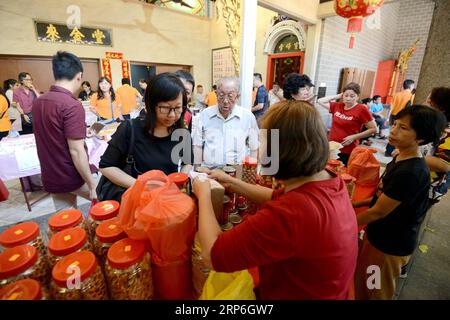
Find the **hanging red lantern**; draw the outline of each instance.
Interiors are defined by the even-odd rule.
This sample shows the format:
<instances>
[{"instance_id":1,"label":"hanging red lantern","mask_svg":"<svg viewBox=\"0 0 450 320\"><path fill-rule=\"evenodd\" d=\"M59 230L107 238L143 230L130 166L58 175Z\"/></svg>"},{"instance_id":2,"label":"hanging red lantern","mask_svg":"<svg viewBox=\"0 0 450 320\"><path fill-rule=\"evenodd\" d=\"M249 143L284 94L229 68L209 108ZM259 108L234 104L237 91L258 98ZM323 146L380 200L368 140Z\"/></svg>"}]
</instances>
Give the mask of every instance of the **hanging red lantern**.
<instances>
[{"instance_id":1,"label":"hanging red lantern","mask_svg":"<svg viewBox=\"0 0 450 320\"><path fill-rule=\"evenodd\" d=\"M347 32L352 33L350 39L349 48L353 48L354 45L355 35L356 32L360 32L362 29L363 18L371 15L378 9L382 6L384 0L335 0L335 10L338 15L345 18L348 18Z\"/></svg>"}]
</instances>

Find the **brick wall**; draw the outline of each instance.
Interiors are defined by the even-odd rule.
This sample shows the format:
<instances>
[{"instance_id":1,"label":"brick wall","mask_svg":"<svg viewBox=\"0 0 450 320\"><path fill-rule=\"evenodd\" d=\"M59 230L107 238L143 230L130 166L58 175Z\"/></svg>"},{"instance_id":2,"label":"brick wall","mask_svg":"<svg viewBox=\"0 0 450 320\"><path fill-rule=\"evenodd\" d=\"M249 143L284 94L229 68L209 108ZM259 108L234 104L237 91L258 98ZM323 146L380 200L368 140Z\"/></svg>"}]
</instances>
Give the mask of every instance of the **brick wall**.
<instances>
[{"instance_id":1,"label":"brick wall","mask_svg":"<svg viewBox=\"0 0 450 320\"><path fill-rule=\"evenodd\" d=\"M417 84L424 55L434 10L434 1L430 0L402 0L400 3L400 13L397 25L397 30L392 51L392 56L396 58L401 50L408 49L417 38L421 40L413 57L409 60L406 78L414 80Z\"/></svg>"},{"instance_id":2,"label":"brick wall","mask_svg":"<svg viewBox=\"0 0 450 320\"><path fill-rule=\"evenodd\" d=\"M356 34L354 49L348 49L350 34L346 32L347 24L347 19L337 16L332 17L325 19L322 30L321 40L319 52L315 83L317 87L322 83L326 83L327 87L327 95L338 94L338 86L342 69L348 67L361 68L376 71L378 66L378 62L384 60L392 58L392 54L397 27L397 21L399 20L400 2L386 4L379 9L380 19L379 28L370 29L367 24L367 17L363 24L362 32Z\"/></svg>"}]
</instances>

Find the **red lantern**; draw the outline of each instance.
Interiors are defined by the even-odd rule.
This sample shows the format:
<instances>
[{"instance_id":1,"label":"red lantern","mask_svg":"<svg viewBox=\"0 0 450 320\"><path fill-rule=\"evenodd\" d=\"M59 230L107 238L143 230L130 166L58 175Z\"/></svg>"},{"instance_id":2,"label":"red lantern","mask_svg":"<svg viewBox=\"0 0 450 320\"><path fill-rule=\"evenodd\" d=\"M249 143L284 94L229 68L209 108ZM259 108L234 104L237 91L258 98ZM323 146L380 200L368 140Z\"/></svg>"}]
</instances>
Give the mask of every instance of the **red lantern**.
<instances>
[{"instance_id":1,"label":"red lantern","mask_svg":"<svg viewBox=\"0 0 450 320\"><path fill-rule=\"evenodd\" d=\"M376 10L382 6L384 0L335 0L335 10L338 15L345 18L349 18L348 22L347 31L348 32L352 33L350 40L349 48L353 48L354 43L355 35L354 33L362 31L362 23L364 17L372 15Z\"/></svg>"}]
</instances>

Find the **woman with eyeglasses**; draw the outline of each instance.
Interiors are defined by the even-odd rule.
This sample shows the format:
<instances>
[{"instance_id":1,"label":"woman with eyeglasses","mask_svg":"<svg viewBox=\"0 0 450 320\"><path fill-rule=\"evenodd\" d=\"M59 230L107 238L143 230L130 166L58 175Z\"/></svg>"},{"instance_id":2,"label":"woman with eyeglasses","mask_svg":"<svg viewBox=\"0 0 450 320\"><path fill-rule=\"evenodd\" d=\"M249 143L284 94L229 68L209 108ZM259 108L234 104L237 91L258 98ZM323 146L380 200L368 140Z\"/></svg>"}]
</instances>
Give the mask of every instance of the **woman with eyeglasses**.
<instances>
[{"instance_id":1,"label":"woman with eyeglasses","mask_svg":"<svg viewBox=\"0 0 450 320\"><path fill-rule=\"evenodd\" d=\"M191 160L183 158L183 150L192 155L190 135L182 118L186 110L187 100L184 86L178 77L172 73L163 73L156 76L149 84L145 94L146 113L144 117L140 117L123 123L119 126L102 158L99 165L101 173L113 183L124 188L128 188L133 185L138 175L142 174L150 170L160 170L167 174L177 172L179 163L188 164ZM123 170L126 164L130 143L133 144L133 155L134 161L130 175ZM172 142L172 135L175 131L186 139L180 138ZM183 149L172 156L172 150L181 143ZM132 135L135 143L131 143ZM183 171L189 170L187 165Z\"/></svg>"}]
</instances>

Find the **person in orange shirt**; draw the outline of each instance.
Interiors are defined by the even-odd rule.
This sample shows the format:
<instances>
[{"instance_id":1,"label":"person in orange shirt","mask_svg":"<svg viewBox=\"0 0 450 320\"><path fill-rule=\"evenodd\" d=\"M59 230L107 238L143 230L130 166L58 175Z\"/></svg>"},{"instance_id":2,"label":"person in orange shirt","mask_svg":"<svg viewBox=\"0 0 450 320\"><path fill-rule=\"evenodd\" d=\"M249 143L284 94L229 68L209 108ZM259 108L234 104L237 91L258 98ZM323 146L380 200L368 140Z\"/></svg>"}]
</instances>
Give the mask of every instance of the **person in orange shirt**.
<instances>
[{"instance_id":1,"label":"person in orange shirt","mask_svg":"<svg viewBox=\"0 0 450 320\"><path fill-rule=\"evenodd\" d=\"M215 85L212 86L212 91L208 93L208 94L205 99L205 103L208 107L217 105L217 93L216 95L217 86Z\"/></svg>"},{"instance_id":2,"label":"person in orange shirt","mask_svg":"<svg viewBox=\"0 0 450 320\"><path fill-rule=\"evenodd\" d=\"M8 100L4 94L2 89L0 87L0 140L5 137L8 136L9 132L11 129L11 123L8 112L9 105L9 101Z\"/></svg>"},{"instance_id":3,"label":"person in orange shirt","mask_svg":"<svg viewBox=\"0 0 450 320\"><path fill-rule=\"evenodd\" d=\"M142 100L142 95L134 87L130 86L130 79L126 78L122 78L122 86L117 89L116 92L120 99L122 103L122 114L125 119L129 120L131 111L137 107L137 103L136 99Z\"/></svg>"},{"instance_id":4,"label":"person in orange shirt","mask_svg":"<svg viewBox=\"0 0 450 320\"><path fill-rule=\"evenodd\" d=\"M413 92L415 84L413 80L408 79L403 82L403 90L395 94L392 101L390 110L389 123L392 126L398 113L405 108L408 104L411 105L413 104L414 96ZM391 154L395 148L388 143L385 152L385 156L391 156Z\"/></svg>"},{"instance_id":5,"label":"person in orange shirt","mask_svg":"<svg viewBox=\"0 0 450 320\"><path fill-rule=\"evenodd\" d=\"M120 96L115 94L115 93L110 80L105 77L101 77L98 82L98 87L99 89L97 93L93 94L90 100L91 107L91 111L95 114L102 120L112 120L112 122L118 119L120 120L124 120L122 113L122 106Z\"/></svg>"}]
</instances>

